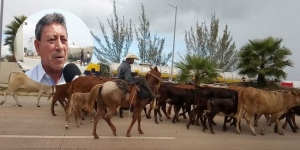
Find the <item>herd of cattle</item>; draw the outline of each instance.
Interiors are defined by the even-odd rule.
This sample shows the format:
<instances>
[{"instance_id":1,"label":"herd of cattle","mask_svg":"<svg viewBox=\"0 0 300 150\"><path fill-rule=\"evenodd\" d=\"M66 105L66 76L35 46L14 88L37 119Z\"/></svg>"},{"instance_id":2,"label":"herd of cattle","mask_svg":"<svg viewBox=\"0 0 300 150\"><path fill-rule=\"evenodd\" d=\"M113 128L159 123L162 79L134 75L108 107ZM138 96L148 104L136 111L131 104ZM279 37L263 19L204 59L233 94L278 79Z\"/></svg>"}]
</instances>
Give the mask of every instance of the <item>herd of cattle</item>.
<instances>
[{"instance_id":1,"label":"herd of cattle","mask_svg":"<svg viewBox=\"0 0 300 150\"><path fill-rule=\"evenodd\" d=\"M266 89L258 89L250 87L245 87L233 85L228 85L219 87L208 85L203 85L199 86L190 84L182 84L162 82L156 92L161 96L154 101L148 103L151 105L150 110L145 111L147 118L151 118L151 111L154 110L154 120L158 125L157 114L162 119L161 109L166 117L171 120L170 114L173 105L174 109L174 115L171 122L179 121L179 116L186 117L186 112L190 120L186 126L188 130L191 124L199 125L200 119L203 131L207 129L206 120L213 135L214 133L212 126L217 124L213 120L216 115L223 114L224 118L223 131L227 131L227 122L236 127L236 131L239 135L241 132L240 122L243 117L246 121L251 129L253 135L257 135L253 126L257 126L258 119L263 115L267 118L267 122L260 132L263 135L268 126L275 122L274 131L283 135L282 127L285 128L288 122L293 132L297 132L298 127L295 121L295 115L300 115L300 92L296 91L269 91ZM76 126L78 126L78 118L82 121L83 114L87 114L93 110L93 106L97 112L97 104L94 100L95 105L90 105L92 103L89 98L89 93L94 86L113 80L112 78L106 78L90 75L79 77L75 80L69 83L61 85L51 86L40 84L28 78L24 73L19 72L15 72L10 75L8 88L4 93L4 99L1 103L2 106L6 101L7 94L12 92L18 106L22 106L19 102L17 97L18 93L18 89L24 89L29 92L39 91L37 107L40 107L39 100L43 94L52 99L51 108L52 115L55 116L54 106L57 101L61 104L66 112L66 128L68 128L69 118L72 111L74 111L76 122ZM280 120L285 118L285 123L281 126ZM171 107L167 110L167 104ZM122 117L121 110L119 116ZM180 109L183 112L180 114Z\"/></svg>"}]
</instances>

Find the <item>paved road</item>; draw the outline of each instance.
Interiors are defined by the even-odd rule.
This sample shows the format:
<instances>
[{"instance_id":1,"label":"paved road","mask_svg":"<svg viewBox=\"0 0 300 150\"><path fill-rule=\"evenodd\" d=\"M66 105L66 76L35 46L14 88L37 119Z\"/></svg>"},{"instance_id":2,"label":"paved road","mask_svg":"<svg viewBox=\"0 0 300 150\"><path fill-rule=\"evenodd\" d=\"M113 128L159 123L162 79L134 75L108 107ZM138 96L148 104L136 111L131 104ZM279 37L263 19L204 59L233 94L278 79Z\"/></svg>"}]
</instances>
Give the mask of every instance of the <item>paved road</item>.
<instances>
[{"instance_id":1,"label":"paved road","mask_svg":"<svg viewBox=\"0 0 300 150\"><path fill-rule=\"evenodd\" d=\"M50 112L50 101L47 101L45 97L42 98L40 108L35 106L37 101L35 97L31 96L19 96L19 100L23 107L17 107L12 96L8 96L7 102L0 107L0 149L92 149L105 149L109 150L122 149L138 150L139 149L154 149L187 150L198 149L246 150L261 149L268 150L299 149L300 145L300 133L293 133L289 127L284 130L285 136L274 133L272 127L267 128L264 136L260 135L252 136L250 131L244 120L242 122L242 134L236 134L234 128L229 126L229 132L222 132L221 127L223 118L218 116L215 119L217 126L213 126L216 134L210 134L209 130L202 132L200 127L196 126L191 126L189 130L185 127L187 121L180 117L181 121L175 124L165 118L160 124L155 124L152 117L151 119L142 118L142 128L145 134L141 135L137 132L137 125L134 126L131 133L132 137L125 137L128 126L130 122L128 118L128 112L123 113L125 118L112 117L112 121L115 125L117 129L117 137L114 137L109 127L105 121L101 119L97 128L100 139L93 139L92 134L92 129L93 125L89 120L93 117L88 115L81 126L77 129L74 124L74 116L72 113L69 129L65 129L65 113L60 105L56 106L55 109L58 116L52 116ZM256 127L256 132L259 133L259 131L265 123L265 119L263 117L259 122L259 127ZM3 96L0 96L0 100L3 101ZM297 118L298 123L300 119Z\"/></svg>"}]
</instances>

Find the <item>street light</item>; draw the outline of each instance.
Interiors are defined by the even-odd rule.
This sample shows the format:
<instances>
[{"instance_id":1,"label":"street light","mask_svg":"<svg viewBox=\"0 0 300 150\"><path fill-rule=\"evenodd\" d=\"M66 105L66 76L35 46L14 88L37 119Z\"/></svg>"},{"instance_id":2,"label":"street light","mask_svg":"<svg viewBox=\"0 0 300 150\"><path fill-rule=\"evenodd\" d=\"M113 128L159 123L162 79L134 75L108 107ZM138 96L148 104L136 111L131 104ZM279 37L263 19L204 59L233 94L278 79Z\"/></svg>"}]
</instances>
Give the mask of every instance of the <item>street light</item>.
<instances>
[{"instance_id":1,"label":"street light","mask_svg":"<svg viewBox=\"0 0 300 150\"><path fill-rule=\"evenodd\" d=\"M1 8L0 17L1 15L0 20L0 58L3 58L1 57L2 45L2 29L3 15L3 10L4 6L3 8L4 2L4 0L1 0ZM1 69L1 59L0 61L0 71Z\"/></svg>"},{"instance_id":2,"label":"street light","mask_svg":"<svg viewBox=\"0 0 300 150\"><path fill-rule=\"evenodd\" d=\"M173 79L173 70L174 56L174 52L175 38L176 24L177 9L177 6L174 6L170 4L168 5L173 6L171 7L175 8L175 18L174 33L173 44L172 59L171 68L171 72L170 76L171 74L170 81L171 83Z\"/></svg>"}]
</instances>

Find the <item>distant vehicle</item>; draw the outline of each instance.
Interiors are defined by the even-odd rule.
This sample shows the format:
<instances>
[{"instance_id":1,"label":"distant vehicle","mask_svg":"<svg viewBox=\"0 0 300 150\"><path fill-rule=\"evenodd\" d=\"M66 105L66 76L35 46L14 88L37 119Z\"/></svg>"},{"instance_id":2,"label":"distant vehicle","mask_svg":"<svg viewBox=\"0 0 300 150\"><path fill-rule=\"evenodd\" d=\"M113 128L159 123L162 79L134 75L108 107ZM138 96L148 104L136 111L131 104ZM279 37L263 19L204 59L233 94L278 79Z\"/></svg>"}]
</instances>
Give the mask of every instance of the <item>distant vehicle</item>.
<instances>
[{"instance_id":1,"label":"distant vehicle","mask_svg":"<svg viewBox=\"0 0 300 150\"><path fill-rule=\"evenodd\" d=\"M100 76L100 64L90 63L89 63L86 68L84 72L85 75L91 75L92 74L96 76Z\"/></svg>"}]
</instances>

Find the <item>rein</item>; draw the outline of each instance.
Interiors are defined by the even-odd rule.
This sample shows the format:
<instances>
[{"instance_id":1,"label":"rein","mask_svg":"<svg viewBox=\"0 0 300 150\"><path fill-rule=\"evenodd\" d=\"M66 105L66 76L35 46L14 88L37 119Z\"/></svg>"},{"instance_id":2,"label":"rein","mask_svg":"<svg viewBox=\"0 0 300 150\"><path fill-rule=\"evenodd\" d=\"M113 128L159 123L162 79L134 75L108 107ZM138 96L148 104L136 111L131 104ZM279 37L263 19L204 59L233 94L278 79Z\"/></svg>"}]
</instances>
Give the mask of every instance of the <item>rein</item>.
<instances>
[{"instance_id":1,"label":"rein","mask_svg":"<svg viewBox=\"0 0 300 150\"><path fill-rule=\"evenodd\" d=\"M52 85L52 98L54 95L54 85Z\"/></svg>"}]
</instances>

